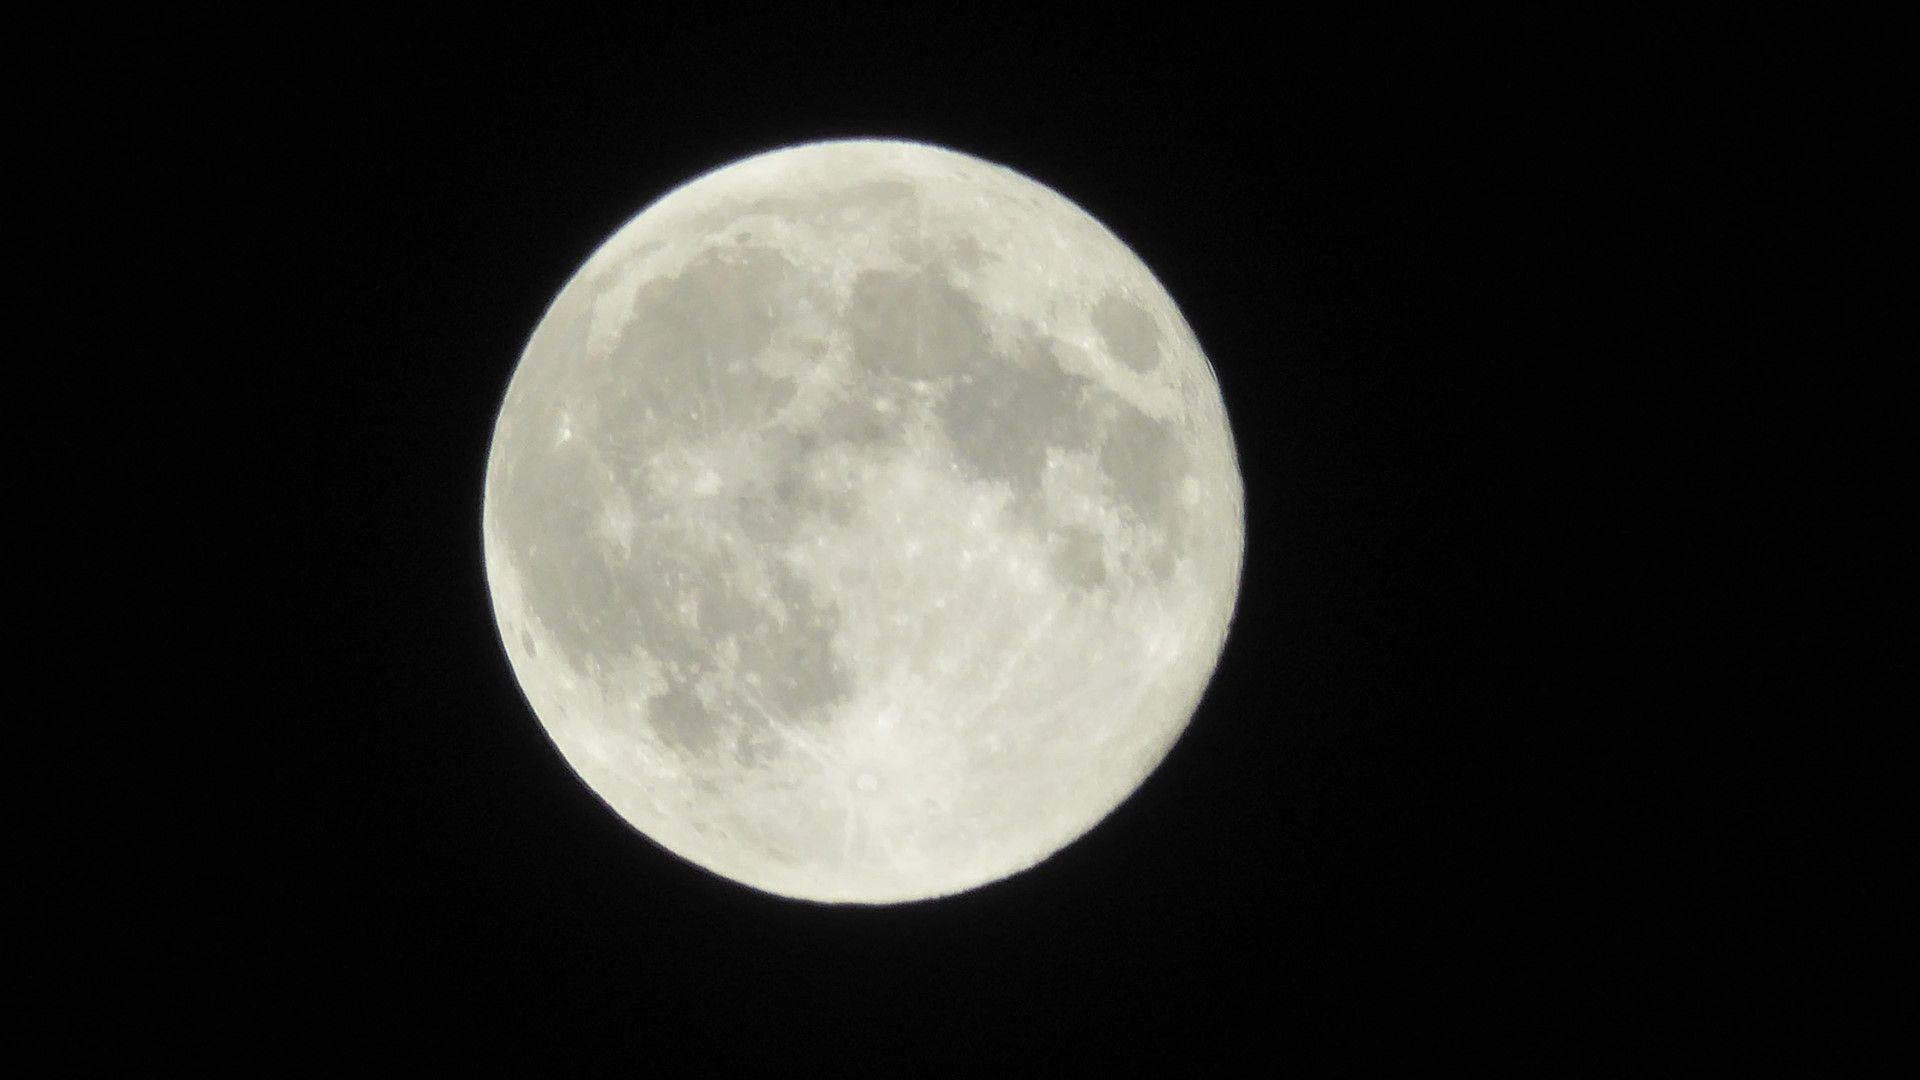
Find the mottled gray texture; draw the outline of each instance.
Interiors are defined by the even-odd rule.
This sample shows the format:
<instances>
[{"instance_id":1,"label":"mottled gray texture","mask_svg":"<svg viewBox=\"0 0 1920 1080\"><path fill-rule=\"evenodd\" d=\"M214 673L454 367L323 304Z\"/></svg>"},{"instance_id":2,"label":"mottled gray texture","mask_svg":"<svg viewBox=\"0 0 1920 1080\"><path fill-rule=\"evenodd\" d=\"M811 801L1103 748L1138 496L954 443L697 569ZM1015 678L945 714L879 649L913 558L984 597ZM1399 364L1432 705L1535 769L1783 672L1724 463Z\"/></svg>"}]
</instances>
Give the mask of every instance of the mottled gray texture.
<instances>
[{"instance_id":1,"label":"mottled gray texture","mask_svg":"<svg viewBox=\"0 0 1920 1080\"><path fill-rule=\"evenodd\" d=\"M1183 727L1214 665L1237 590L1242 538L1240 481L1213 374L1170 299L1126 248L1064 199L1002 168L918 144L849 141L795 148L741 162L684 186L624 227L568 283L529 342L500 413L489 463L484 526L488 571L504 644L534 709L581 778L640 831L700 865L766 890L821 901L889 902L954 892L1019 871L1081 834L1137 786Z\"/></svg>"},{"instance_id":2,"label":"mottled gray texture","mask_svg":"<svg viewBox=\"0 0 1920 1080\"><path fill-rule=\"evenodd\" d=\"M1140 307L1116 294L1110 294L1101 298L1091 311L1093 324L1111 356L1133 370L1141 372L1150 371L1160 362L1160 337L1152 317Z\"/></svg>"}]
</instances>

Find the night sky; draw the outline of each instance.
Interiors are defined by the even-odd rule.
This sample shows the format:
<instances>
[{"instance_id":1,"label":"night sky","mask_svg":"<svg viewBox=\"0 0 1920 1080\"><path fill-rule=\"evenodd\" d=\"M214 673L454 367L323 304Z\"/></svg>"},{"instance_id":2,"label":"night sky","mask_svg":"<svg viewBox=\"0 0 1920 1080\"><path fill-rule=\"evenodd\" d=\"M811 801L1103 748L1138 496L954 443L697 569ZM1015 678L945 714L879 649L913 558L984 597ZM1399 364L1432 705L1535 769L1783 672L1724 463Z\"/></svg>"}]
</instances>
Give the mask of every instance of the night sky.
<instances>
[{"instance_id":1,"label":"night sky","mask_svg":"<svg viewBox=\"0 0 1920 1080\"><path fill-rule=\"evenodd\" d=\"M1788 359L1874 298L1812 313L1772 304L1755 268L1821 230L1804 216L1817 185L1847 179L1833 152L1785 133L1864 91L1860 65L1811 63L1868 51L1867 34L1697 21L1442 19L1224 25L1182 8L1152 18L992 16L954 7L826 28L822 5L767 5L734 20L644 15L589 28L536 8L482 33L462 19L240 27L254 45L180 57L179 139L225 204L266 325L234 386L258 407L233 498L269 554L251 596L268 700L285 703L208 782L241 777L201 933L183 931L173 996L212 1045L258 1044L281 1057L428 1069L475 1053L561 1076L581 1054L610 1067L767 1075L811 1060L857 1075L904 1076L987 1057L1022 1075L1115 1056L1163 1074L1254 1075L1308 1050L1519 1062L1552 1073L1665 1061L1678 1048L1824 1041L1828 1023L1859 1024L1864 993L1816 911L1842 864L1820 837L1852 808L1818 796L1828 765L1787 703L1815 690L1789 671L1807 637L1851 632L1830 598L1848 571L1810 552L1856 506L1819 494L1828 464L1788 442L1835 399ZM877 909L823 907L759 894L678 860L631 831L572 776L522 699L495 633L481 561L479 493L493 416L528 333L580 260L634 212L700 171L796 140L864 135L928 140L1007 165L1069 196L1130 244L1178 302L1217 371L1240 452L1249 535L1238 613L1215 679L1185 735L1139 791L1090 834L1026 874L943 901ZM1810 279L1848 262L1791 262Z\"/></svg>"}]
</instances>

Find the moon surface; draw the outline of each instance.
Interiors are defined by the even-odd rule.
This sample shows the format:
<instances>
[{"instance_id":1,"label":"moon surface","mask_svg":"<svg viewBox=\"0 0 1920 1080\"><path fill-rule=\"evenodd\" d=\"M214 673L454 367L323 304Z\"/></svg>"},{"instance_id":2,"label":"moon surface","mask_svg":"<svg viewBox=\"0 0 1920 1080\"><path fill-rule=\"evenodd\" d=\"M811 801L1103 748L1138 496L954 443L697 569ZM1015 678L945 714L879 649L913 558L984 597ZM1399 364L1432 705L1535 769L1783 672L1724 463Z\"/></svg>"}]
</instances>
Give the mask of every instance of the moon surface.
<instances>
[{"instance_id":1,"label":"moon surface","mask_svg":"<svg viewBox=\"0 0 1920 1080\"><path fill-rule=\"evenodd\" d=\"M923 143L853 140L800 145L749 158L688 181L625 224L565 284L526 345L497 418L485 478L482 538L491 597L506 653L533 710L571 767L614 812L656 843L708 870L769 893L821 902L887 904L952 894L1023 871L1084 834L1140 785L1186 726L1219 658L1237 594L1244 548L1243 491L1220 389L1203 351L1167 293L1126 245L1063 196L1004 167Z\"/></svg>"}]
</instances>

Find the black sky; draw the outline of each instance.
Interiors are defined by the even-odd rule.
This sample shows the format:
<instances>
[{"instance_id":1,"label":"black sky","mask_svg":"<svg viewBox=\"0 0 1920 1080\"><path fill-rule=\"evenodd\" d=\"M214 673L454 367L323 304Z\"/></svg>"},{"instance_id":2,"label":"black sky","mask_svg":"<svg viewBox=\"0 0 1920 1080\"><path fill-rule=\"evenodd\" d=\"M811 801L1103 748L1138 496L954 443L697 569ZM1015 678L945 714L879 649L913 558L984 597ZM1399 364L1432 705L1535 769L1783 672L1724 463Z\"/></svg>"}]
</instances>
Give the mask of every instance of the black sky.
<instances>
[{"instance_id":1,"label":"black sky","mask_svg":"<svg viewBox=\"0 0 1920 1080\"><path fill-rule=\"evenodd\" d=\"M735 19L655 16L569 28L539 9L483 32L447 19L232 26L161 64L181 92L149 125L190 160L261 299L261 331L232 369L258 451L229 494L271 554L251 599L284 715L209 778L247 781L221 852L209 936L181 931L204 1035L321 1057L428 1065L459 1053L530 1050L554 1072L579 1053L640 1069L691 1053L764 1072L797 1053L877 1076L985 1055L1053 1071L1091 1052L1189 1062L1228 1052L1278 1063L1309 1046L1587 1066L1663 1060L1681 1048L1821 1040L1829 1023L1861 1025L1862 990L1812 911L1833 897L1822 759L1780 710L1809 686L1785 673L1804 636L1846 633L1833 567L1808 552L1857 506L1820 494L1827 461L1779 440L1830 415L1837 390L1791 359L1879 299L1863 293L1814 313L1770 304L1780 273L1819 279L1851 256L1785 257L1835 216L1823 185L1859 182L1809 121L1870 92L1872 34L1785 18L1382 18L1230 25L1168 9L1160 20L912 11L824 28L820 6L771 5ZM942 902L877 910L823 908L760 895L680 862L633 834L576 782L525 706L494 634L479 553L479 490L493 414L526 337L555 292L594 245L645 204L700 171L786 142L862 134L930 140L1011 166L1069 195L1134 247L1176 299L1216 367L1235 429L1249 501L1247 567L1232 636L1204 705L1160 770L1096 831L1030 873Z\"/></svg>"}]
</instances>

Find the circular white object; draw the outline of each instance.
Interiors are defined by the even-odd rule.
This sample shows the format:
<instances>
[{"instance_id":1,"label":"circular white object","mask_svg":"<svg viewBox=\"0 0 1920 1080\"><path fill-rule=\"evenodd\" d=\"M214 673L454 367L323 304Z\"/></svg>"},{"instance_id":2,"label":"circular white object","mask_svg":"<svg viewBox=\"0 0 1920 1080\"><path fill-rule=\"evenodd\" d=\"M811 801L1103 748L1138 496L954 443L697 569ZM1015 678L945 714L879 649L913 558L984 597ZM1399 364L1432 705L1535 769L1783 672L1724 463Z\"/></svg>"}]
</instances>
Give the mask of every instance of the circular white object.
<instances>
[{"instance_id":1,"label":"circular white object","mask_svg":"<svg viewBox=\"0 0 1920 1080\"><path fill-rule=\"evenodd\" d=\"M821 902L890 903L955 893L1028 868L1086 832L1142 782L1186 725L1218 659L1238 588L1244 537L1241 481L1218 385L1191 331L1152 274L1119 240L1062 196L1005 168L921 143L858 140L801 145L743 160L684 184L624 225L568 281L528 342L497 419L486 476L482 529L490 591L507 654L535 713L584 783L641 833L698 865L764 891Z\"/></svg>"}]
</instances>

